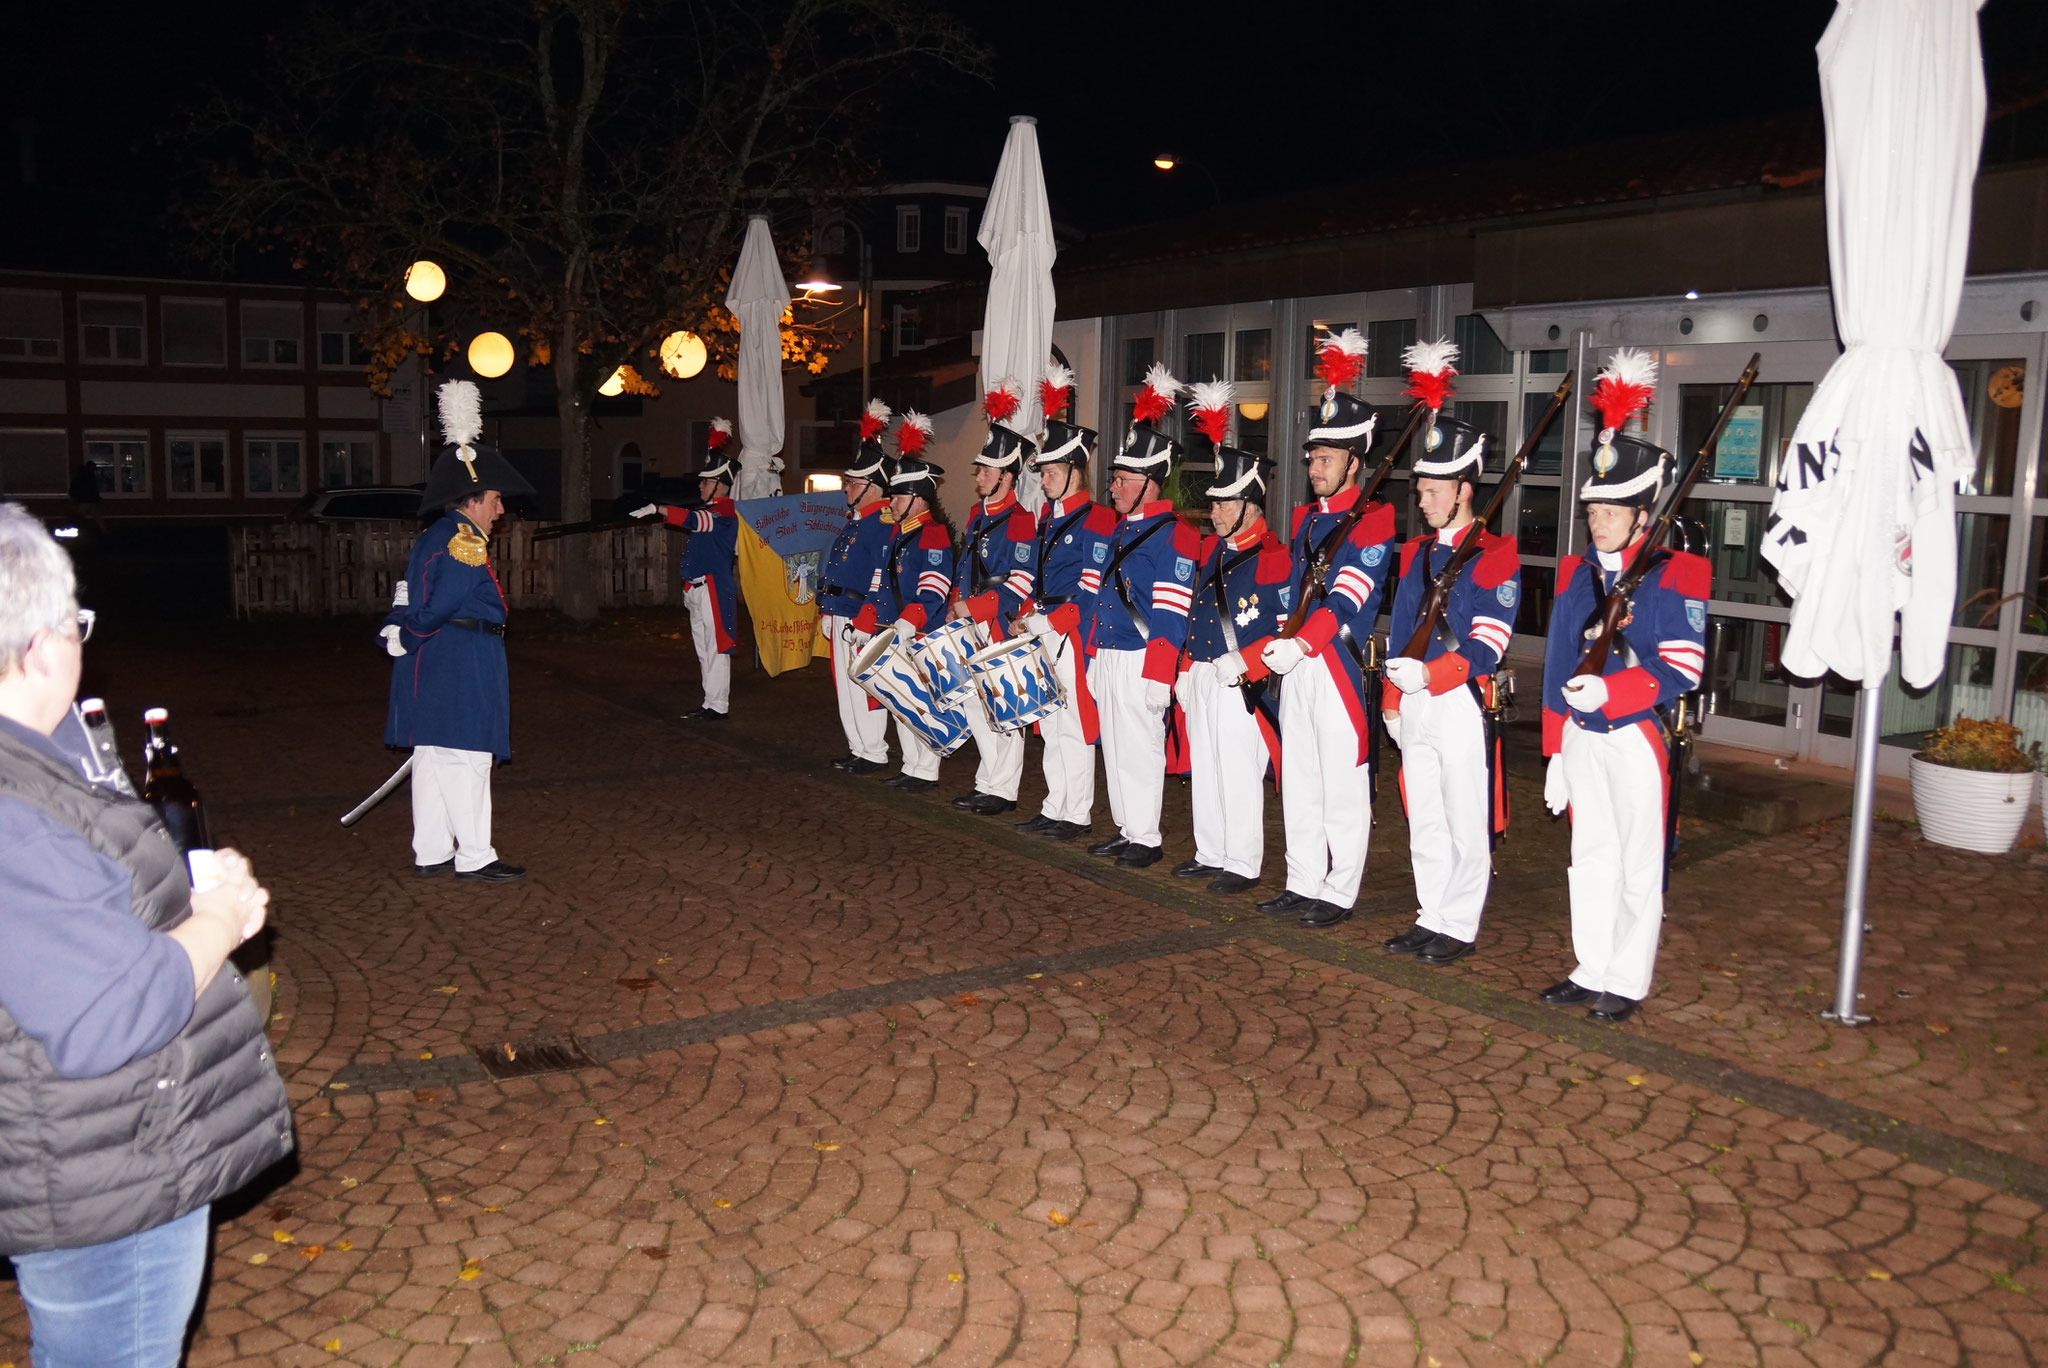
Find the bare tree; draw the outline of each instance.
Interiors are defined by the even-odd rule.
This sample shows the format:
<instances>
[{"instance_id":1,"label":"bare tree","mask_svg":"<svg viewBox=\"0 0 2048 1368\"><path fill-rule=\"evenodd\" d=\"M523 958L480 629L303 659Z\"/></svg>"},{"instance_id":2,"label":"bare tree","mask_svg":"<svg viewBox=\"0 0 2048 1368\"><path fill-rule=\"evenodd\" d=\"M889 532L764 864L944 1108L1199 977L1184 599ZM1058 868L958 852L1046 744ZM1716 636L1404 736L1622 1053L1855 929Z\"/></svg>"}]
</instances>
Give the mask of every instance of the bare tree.
<instances>
[{"instance_id":1,"label":"bare tree","mask_svg":"<svg viewBox=\"0 0 2048 1368\"><path fill-rule=\"evenodd\" d=\"M248 89L212 95L179 136L199 173L186 217L196 249L227 265L251 249L284 252L293 266L359 297L377 388L407 355L453 346L453 339L423 336L401 290L406 265L425 256L448 268L443 318L506 320L554 379L561 444L564 518L589 517L588 414L598 387L622 364L653 378L659 339L678 327L698 332L728 374L735 328L721 301L751 212L768 212L793 263L817 209L849 195L873 169L866 140L889 99L942 69L983 76L988 54L931 0L323 0L300 28L272 43L267 64ZM559 607L578 621L596 618L597 577L588 542L572 539L560 564ZM830 339L786 330L785 357L821 370Z\"/></svg>"}]
</instances>

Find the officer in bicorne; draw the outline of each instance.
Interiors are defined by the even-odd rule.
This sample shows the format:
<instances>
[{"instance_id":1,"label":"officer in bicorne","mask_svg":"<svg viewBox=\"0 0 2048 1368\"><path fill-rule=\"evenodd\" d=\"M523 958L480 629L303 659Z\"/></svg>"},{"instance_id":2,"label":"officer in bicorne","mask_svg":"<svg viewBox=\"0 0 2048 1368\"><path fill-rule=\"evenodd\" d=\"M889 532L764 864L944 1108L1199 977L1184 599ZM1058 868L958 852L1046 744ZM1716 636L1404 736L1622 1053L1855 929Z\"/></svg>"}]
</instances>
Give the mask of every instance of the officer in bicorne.
<instances>
[{"instance_id":1,"label":"officer in bicorne","mask_svg":"<svg viewBox=\"0 0 2048 1368\"><path fill-rule=\"evenodd\" d=\"M898 453L884 472L894 524L880 584L851 622L855 631L869 634L903 620L916 635L943 620L951 593L953 558L952 536L939 513L938 470L920 457L932 431L929 417L907 410L897 430ZM926 792L937 786L940 756L898 718L895 732L902 758L902 771L884 782L891 787L914 792Z\"/></svg>"},{"instance_id":2,"label":"officer in bicorne","mask_svg":"<svg viewBox=\"0 0 2048 1368\"><path fill-rule=\"evenodd\" d=\"M1596 1022L1624 1021L1649 992L1659 943L1667 851L1668 747L1659 714L1700 684L1712 563L1683 551L1661 550L1634 596L1601 674L1572 677L1589 639L1601 626L1607 595L1641 550L1653 510L1678 472L1672 454L1619 430L1655 389L1655 364L1646 354L1624 350L1609 363L1591 395L1604 420L1581 492L1591 545L1588 555L1561 557L1545 657L1543 747L1548 763L1544 800L1552 812L1570 812L1572 837L1569 882L1573 944L1578 963L1569 977L1538 995L1552 1005L1585 1007Z\"/></svg>"},{"instance_id":3,"label":"officer in bicorne","mask_svg":"<svg viewBox=\"0 0 2048 1368\"><path fill-rule=\"evenodd\" d=\"M1120 520L1110 541L1102 549L1105 564L1086 639L1093 652L1087 679L1099 711L1105 784L1118 833L1089 847L1089 853L1134 868L1150 866L1161 858L1160 816L1166 763L1165 724L1186 632L1201 538L1162 495L1179 448L1154 425L1171 412L1181 385L1160 364L1151 366L1134 406L1134 425L1111 467L1109 498Z\"/></svg>"},{"instance_id":4,"label":"officer in bicorne","mask_svg":"<svg viewBox=\"0 0 2048 1368\"><path fill-rule=\"evenodd\" d=\"M1274 641L1264 652L1269 666L1283 676L1279 715L1289 765L1281 791L1286 841L1287 888L1258 906L1269 915L1295 918L1307 929L1331 928L1352 916L1372 834L1370 709L1377 705L1366 693L1366 661L1390 569L1396 532L1392 507L1377 501L1359 508L1361 472L1376 436L1379 414L1343 388L1363 366L1364 338L1350 329L1320 347L1319 370L1327 383L1324 398L1303 447L1312 501L1293 510L1291 600L1314 593L1308 574L1320 556L1329 556L1320 600L1309 604L1298 635Z\"/></svg>"},{"instance_id":5,"label":"officer in bicorne","mask_svg":"<svg viewBox=\"0 0 2048 1368\"><path fill-rule=\"evenodd\" d=\"M1032 513L1018 501L1015 488L1024 461L1036 453L1036 445L1006 424L1021 405L1014 381L1007 380L985 396L984 409L989 421L989 433L973 464L977 502L968 524L953 576L953 614L984 624L994 641L1004 639L1028 590L1037 529ZM992 726L977 690L962 706L980 758L971 792L954 799L952 806L988 817L1015 809L1025 755L1025 733L1021 730L1002 731Z\"/></svg>"},{"instance_id":6,"label":"officer in bicorne","mask_svg":"<svg viewBox=\"0 0 2048 1368\"><path fill-rule=\"evenodd\" d=\"M737 605L736 569L738 516L731 495L735 476L731 458L723 452L733 431L730 419L714 418L703 463L697 473L700 503L690 506L649 504L633 511L636 518L660 513L666 523L690 532L680 564L694 649L699 663L703 697L702 706L684 715L685 720L725 721L729 715L732 656L736 645Z\"/></svg>"},{"instance_id":7,"label":"officer in bicorne","mask_svg":"<svg viewBox=\"0 0 2048 1368\"><path fill-rule=\"evenodd\" d=\"M488 536L504 512L504 497L531 496L535 490L496 448L481 443L481 397L474 383L454 379L439 386L439 405L445 445L426 481L420 513L441 515L413 542L405 578L395 586L394 603L378 632L393 661L385 744L412 748L413 851L416 874L429 877L453 870L457 879L504 883L524 877L525 869L500 861L493 846L490 780L493 763L509 759L509 682L504 642L508 608L488 561Z\"/></svg>"},{"instance_id":8,"label":"officer in bicorne","mask_svg":"<svg viewBox=\"0 0 2048 1368\"><path fill-rule=\"evenodd\" d=\"M1280 739L1259 685L1269 672L1261 654L1282 623L1292 576L1292 559L1264 520L1263 509L1271 457L1226 445L1233 396L1227 381L1193 385L1195 424L1215 445L1216 471L1207 491L1214 534L1202 541L1183 669L1175 690L1186 714L1195 855L1171 870L1179 878L1206 878L1209 892L1239 894L1260 882L1264 853L1264 783L1269 769L1278 777L1281 762Z\"/></svg>"},{"instance_id":9,"label":"officer in bicorne","mask_svg":"<svg viewBox=\"0 0 2048 1368\"><path fill-rule=\"evenodd\" d=\"M1493 535L1476 521L1473 508L1488 438L1479 428L1433 412L1412 467L1418 507L1430 530L1404 543L1389 633L1390 653L1401 650L1414 634L1432 580L1468 536L1481 538L1479 553L1464 564L1447 597L1446 610L1420 661L1393 654L1385 666L1384 717L1402 755L1402 789L1410 827L1411 861L1419 905L1416 926L1384 943L1387 951L1433 966L1452 963L1473 951L1490 885L1492 837L1505 825L1506 808L1482 710L1482 696L1509 645L1520 591L1519 555L1513 538ZM1448 364L1432 364L1423 353L1452 348L1442 341L1410 350L1410 372L1452 373Z\"/></svg>"},{"instance_id":10,"label":"officer in bicorne","mask_svg":"<svg viewBox=\"0 0 2048 1368\"><path fill-rule=\"evenodd\" d=\"M1053 840L1071 840L1090 832L1095 791L1095 746L1100 736L1098 710L1088 687L1084 625L1090 622L1117 517L1111 508L1093 503L1088 491L1088 463L1094 453L1098 433L1053 416L1063 411L1072 392L1072 371L1054 362L1040 383L1041 408L1046 417L1040 448L1033 458L1046 500L1039 510L1021 626L1043 638L1067 704L1038 723L1043 745L1042 764L1048 792L1038 815L1019 823L1017 828Z\"/></svg>"},{"instance_id":11,"label":"officer in bicorne","mask_svg":"<svg viewBox=\"0 0 2048 1368\"><path fill-rule=\"evenodd\" d=\"M880 439L892 415L883 400L871 399L861 419L859 448L844 476L843 492L849 512L846 523L828 552L821 570L820 629L830 648L829 664L841 723L849 753L831 763L836 768L860 775L887 767L886 710L852 679L851 669L871 635L854 629L851 622L871 596L880 591L893 528L884 515L888 506L883 474L888 457Z\"/></svg>"}]
</instances>

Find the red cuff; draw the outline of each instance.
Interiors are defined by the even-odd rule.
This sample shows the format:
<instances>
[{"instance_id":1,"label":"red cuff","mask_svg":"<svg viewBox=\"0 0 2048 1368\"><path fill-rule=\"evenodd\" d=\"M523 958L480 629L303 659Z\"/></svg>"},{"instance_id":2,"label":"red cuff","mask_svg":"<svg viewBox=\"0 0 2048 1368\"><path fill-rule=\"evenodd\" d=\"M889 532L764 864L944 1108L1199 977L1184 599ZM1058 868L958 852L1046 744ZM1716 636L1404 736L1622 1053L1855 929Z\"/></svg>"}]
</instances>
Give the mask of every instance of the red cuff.
<instances>
[{"instance_id":1,"label":"red cuff","mask_svg":"<svg viewBox=\"0 0 2048 1368\"><path fill-rule=\"evenodd\" d=\"M1625 669L1605 677L1609 695L1601 710L1602 714L1612 721L1654 708L1657 699L1658 687L1655 678L1645 669L1639 666Z\"/></svg>"},{"instance_id":2,"label":"red cuff","mask_svg":"<svg viewBox=\"0 0 2048 1368\"><path fill-rule=\"evenodd\" d=\"M899 615L899 620L906 621L913 627L914 631L920 634L925 630L926 620L926 613L925 606L921 603L911 603L904 608Z\"/></svg>"},{"instance_id":3,"label":"red cuff","mask_svg":"<svg viewBox=\"0 0 2048 1368\"><path fill-rule=\"evenodd\" d=\"M967 600L964 605L968 614L974 621L985 625L994 621L999 614L1000 601L996 592L988 591Z\"/></svg>"},{"instance_id":4,"label":"red cuff","mask_svg":"<svg viewBox=\"0 0 2048 1368\"><path fill-rule=\"evenodd\" d=\"M1381 708L1383 712L1399 713L1403 695L1401 691L1390 682L1385 682L1382 691Z\"/></svg>"},{"instance_id":5,"label":"red cuff","mask_svg":"<svg viewBox=\"0 0 2048 1368\"><path fill-rule=\"evenodd\" d=\"M1254 682L1265 677L1269 671L1263 660L1263 652L1265 647L1278 638L1266 637L1240 645L1238 653L1245 667L1245 682Z\"/></svg>"},{"instance_id":6,"label":"red cuff","mask_svg":"<svg viewBox=\"0 0 2048 1368\"><path fill-rule=\"evenodd\" d=\"M1547 708L1543 710L1542 727L1541 753L1547 757L1560 753L1566 718L1562 713Z\"/></svg>"},{"instance_id":7,"label":"red cuff","mask_svg":"<svg viewBox=\"0 0 2048 1368\"><path fill-rule=\"evenodd\" d=\"M1058 605L1047 617L1050 624L1056 632L1062 635L1070 635L1077 631L1080 619L1079 607L1071 603Z\"/></svg>"},{"instance_id":8,"label":"red cuff","mask_svg":"<svg viewBox=\"0 0 2048 1368\"><path fill-rule=\"evenodd\" d=\"M686 526L694 510L665 504L661 509L664 522L670 526Z\"/></svg>"},{"instance_id":9,"label":"red cuff","mask_svg":"<svg viewBox=\"0 0 2048 1368\"><path fill-rule=\"evenodd\" d=\"M1340 629L1340 625L1334 612L1326 606L1317 608L1307 619L1295 637L1311 655L1317 654L1332 642Z\"/></svg>"},{"instance_id":10,"label":"red cuff","mask_svg":"<svg viewBox=\"0 0 2048 1368\"><path fill-rule=\"evenodd\" d=\"M1426 664L1428 691L1433 695L1440 695L1462 686L1467 681L1470 671L1470 662L1464 657L1454 652L1447 652Z\"/></svg>"},{"instance_id":11,"label":"red cuff","mask_svg":"<svg viewBox=\"0 0 2048 1368\"><path fill-rule=\"evenodd\" d=\"M1142 678L1171 686L1177 678L1180 649L1165 639L1156 637L1147 644Z\"/></svg>"},{"instance_id":12,"label":"red cuff","mask_svg":"<svg viewBox=\"0 0 2048 1368\"><path fill-rule=\"evenodd\" d=\"M865 604L851 620L850 624L854 630L865 633L873 633L877 628L878 614L873 604Z\"/></svg>"}]
</instances>

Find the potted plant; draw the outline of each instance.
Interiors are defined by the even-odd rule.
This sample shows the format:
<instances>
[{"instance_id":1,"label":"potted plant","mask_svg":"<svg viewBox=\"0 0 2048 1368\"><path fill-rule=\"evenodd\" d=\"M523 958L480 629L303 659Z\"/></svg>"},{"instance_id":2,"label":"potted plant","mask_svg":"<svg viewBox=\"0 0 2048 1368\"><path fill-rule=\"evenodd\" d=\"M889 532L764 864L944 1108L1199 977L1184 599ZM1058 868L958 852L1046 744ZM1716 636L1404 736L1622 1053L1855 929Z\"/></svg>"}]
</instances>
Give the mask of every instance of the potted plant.
<instances>
[{"instance_id":1,"label":"potted plant","mask_svg":"<svg viewBox=\"0 0 2048 1368\"><path fill-rule=\"evenodd\" d=\"M1932 733L1924 749L1910 758L1910 774L1915 808L1922 834L1933 842L1982 853L2001 854L2011 849L2027 816L2040 746L2035 744L2032 756L2018 746L2019 730L2005 721L1961 718Z\"/></svg>"}]
</instances>

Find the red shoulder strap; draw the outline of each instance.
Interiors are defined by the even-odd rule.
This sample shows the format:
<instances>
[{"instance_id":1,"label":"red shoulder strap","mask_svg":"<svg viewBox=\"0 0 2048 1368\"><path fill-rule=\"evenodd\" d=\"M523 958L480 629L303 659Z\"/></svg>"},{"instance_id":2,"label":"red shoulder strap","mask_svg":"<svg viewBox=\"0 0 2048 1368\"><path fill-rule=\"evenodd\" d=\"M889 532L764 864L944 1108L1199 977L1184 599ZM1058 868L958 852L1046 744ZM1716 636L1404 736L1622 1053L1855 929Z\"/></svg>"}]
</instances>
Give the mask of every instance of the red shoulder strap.
<instances>
[{"instance_id":1,"label":"red shoulder strap","mask_svg":"<svg viewBox=\"0 0 2048 1368\"><path fill-rule=\"evenodd\" d=\"M1560 597L1567 591L1572 582L1581 561L1579 555L1565 555L1559 559L1554 587L1554 595Z\"/></svg>"},{"instance_id":2,"label":"red shoulder strap","mask_svg":"<svg viewBox=\"0 0 2048 1368\"><path fill-rule=\"evenodd\" d=\"M1090 532L1107 535L1114 532L1116 525L1116 515L1113 508L1099 504L1093 504L1084 524Z\"/></svg>"},{"instance_id":3,"label":"red shoulder strap","mask_svg":"<svg viewBox=\"0 0 2048 1368\"><path fill-rule=\"evenodd\" d=\"M935 548L950 549L951 539L944 525L934 521L926 524L920 529L918 545L922 548L929 549Z\"/></svg>"},{"instance_id":4,"label":"red shoulder strap","mask_svg":"<svg viewBox=\"0 0 2048 1368\"><path fill-rule=\"evenodd\" d=\"M1712 566L1709 560L1699 555L1685 552L1674 552L1662 568L1661 583L1686 598L1704 600L1711 598Z\"/></svg>"},{"instance_id":5,"label":"red shoulder strap","mask_svg":"<svg viewBox=\"0 0 2048 1368\"><path fill-rule=\"evenodd\" d=\"M1490 534L1483 531L1481 549L1473 568L1473 581L1479 588L1494 589L1519 572L1520 564L1516 538Z\"/></svg>"},{"instance_id":6,"label":"red shoulder strap","mask_svg":"<svg viewBox=\"0 0 2048 1368\"><path fill-rule=\"evenodd\" d=\"M1298 535L1303 522L1310 512L1310 505L1300 505L1293 510L1289 536L1290 542Z\"/></svg>"},{"instance_id":7,"label":"red shoulder strap","mask_svg":"<svg viewBox=\"0 0 2048 1368\"><path fill-rule=\"evenodd\" d=\"M1350 539L1353 545L1362 546L1376 545L1392 540L1396 534L1395 514L1392 505L1376 502L1362 516Z\"/></svg>"},{"instance_id":8,"label":"red shoulder strap","mask_svg":"<svg viewBox=\"0 0 2048 1368\"><path fill-rule=\"evenodd\" d=\"M1401 552L1401 572L1404 576L1408 574L1425 541L1424 535L1412 538L1402 545Z\"/></svg>"},{"instance_id":9,"label":"red shoulder strap","mask_svg":"<svg viewBox=\"0 0 2048 1368\"><path fill-rule=\"evenodd\" d=\"M1009 519L1008 536L1012 541L1030 541L1035 539L1036 525L1032 513L1020 505L1012 511Z\"/></svg>"}]
</instances>

